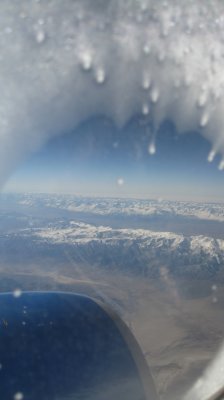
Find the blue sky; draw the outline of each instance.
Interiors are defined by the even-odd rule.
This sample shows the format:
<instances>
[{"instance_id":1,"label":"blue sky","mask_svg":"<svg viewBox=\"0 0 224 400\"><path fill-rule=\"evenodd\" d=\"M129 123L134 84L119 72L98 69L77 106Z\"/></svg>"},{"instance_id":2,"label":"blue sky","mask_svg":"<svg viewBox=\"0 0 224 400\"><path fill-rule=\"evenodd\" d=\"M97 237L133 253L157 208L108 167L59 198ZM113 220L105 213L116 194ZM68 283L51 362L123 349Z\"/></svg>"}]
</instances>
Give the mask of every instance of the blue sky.
<instances>
[{"instance_id":1,"label":"blue sky","mask_svg":"<svg viewBox=\"0 0 224 400\"><path fill-rule=\"evenodd\" d=\"M102 196L175 199L180 200L213 201L222 201L224 197L224 173L218 170L218 156L212 165L207 162L207 157L210 150L210 144L197 133L189 133L182 135L178 135L173 126L168 122L161 126L156 141L156 155L150 156L148 150L150 139L147 131L137 118L130 122L123 130L119 130L109 121L99 118L87 122L73 132L55 138L51 141L40 151L24 161L11 177L5 188L6 191L16 191L69 193L85 195Z\"/></svg>"}]
</instances>

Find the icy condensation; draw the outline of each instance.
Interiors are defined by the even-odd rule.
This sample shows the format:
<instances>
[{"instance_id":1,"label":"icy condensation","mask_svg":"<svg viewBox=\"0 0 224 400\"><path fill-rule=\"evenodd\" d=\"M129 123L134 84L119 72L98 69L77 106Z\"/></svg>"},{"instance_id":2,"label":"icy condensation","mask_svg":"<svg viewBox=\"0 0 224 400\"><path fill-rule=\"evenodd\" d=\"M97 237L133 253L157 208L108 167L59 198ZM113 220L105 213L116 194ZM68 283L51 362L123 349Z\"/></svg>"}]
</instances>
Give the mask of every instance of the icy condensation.
<instances>
[{"instance_id":1,"label":"icy condensation","mask_svg":"<svg viewBox=\"0 0 224 400\"><path fill-rule=\"evenodd\" d=\"M208 158L211 162L217 152L224 154L224 6L222 0L172 0L168 1L148 0L47 0L2 0L0 19L0 136L1 140L0 155L0 178L3 182L10 172L25 155L38 149L53 135L63 134L75 128L81 121L96 115L104 115L110 118L121 128L134 114L153 122L154 129L153 138L161 122L168 117L175 123L179 133L190 130L198 130L213 144ZM154 153L155 147L149 136L149 153ZM220 161L220 169L224 169L224 162Z\"/></svg>"}]
</instances>

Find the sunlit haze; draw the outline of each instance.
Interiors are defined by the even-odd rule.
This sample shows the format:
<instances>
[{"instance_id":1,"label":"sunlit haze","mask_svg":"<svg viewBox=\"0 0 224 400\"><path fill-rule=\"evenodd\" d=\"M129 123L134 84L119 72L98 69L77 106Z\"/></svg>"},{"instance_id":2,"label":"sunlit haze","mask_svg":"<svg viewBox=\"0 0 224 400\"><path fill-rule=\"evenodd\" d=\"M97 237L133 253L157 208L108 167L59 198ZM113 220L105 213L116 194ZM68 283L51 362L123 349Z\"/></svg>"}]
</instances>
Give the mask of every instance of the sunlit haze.
<instances>
[{"instance_id":1,"label":"sunlit haze","mask_svg":"<svg viewBox=\"0 0 224 400\"><path fill-rule=\"evenodd\" d=\"M155 154L151 155L149 151L147 138L140 120L136 118L122 130L116 129L111 121L101 119L91 120L72 132L53 139L38 152L30 156L12 176L4 190L8 192L27 192L68 193L76 195L90 196L147 198L212 202L222 201L224 197L224 173L218 169L216 163L211 164L206 160L210 144L197 133L178 135L173 126L168 122L162 125L157 137L157 146Z\"/></svg>"}]
</instances>

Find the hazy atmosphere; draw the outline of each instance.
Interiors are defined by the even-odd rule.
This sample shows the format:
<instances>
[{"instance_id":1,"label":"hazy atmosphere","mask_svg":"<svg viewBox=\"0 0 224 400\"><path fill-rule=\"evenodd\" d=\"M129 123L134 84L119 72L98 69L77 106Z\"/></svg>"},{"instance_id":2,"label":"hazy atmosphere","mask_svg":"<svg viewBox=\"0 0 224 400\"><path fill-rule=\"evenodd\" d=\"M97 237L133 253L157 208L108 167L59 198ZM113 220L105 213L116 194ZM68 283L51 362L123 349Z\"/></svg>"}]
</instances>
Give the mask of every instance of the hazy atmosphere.
<instances>
[{"instance_id":1,"label":"hazy atmosphere","mask_svg":"<svg viewBox=\"0 0 224 400\"><path fill-rule=\"evenodd\" d=\"M88 121L77 129L60 137L52 139L42 150L27 158L12 176L5 187L5 191L12 192L41 192L60 193L93 196L146 198L160 199L219 202L224 198L224 174L217 167L217 163L210 164L207 160L210 144L198 134L194 132L179 136L174 126L169 122L162 124L157 135L157 150L154 154L150 154L148 140L141 119L136 117L121 130L117 129L111 121L101 118Z\"/></svg>"}]
</instances>

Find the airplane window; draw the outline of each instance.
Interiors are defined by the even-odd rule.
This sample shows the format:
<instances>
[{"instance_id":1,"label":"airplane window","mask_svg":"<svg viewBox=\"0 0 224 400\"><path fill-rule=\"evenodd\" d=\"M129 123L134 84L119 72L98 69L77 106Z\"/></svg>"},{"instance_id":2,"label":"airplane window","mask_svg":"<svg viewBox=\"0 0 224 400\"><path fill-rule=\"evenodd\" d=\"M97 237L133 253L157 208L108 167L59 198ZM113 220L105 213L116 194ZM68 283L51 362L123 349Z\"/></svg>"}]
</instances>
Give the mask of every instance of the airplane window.
<instances>
[{"instance_id":1,"label":"airplane window","mask_svg":"<svg viewBox=\"0 0 224 400\"><path fill-rule=\"evenodd\" d=\"M26 292L61 292L85 295L115 312L133 334L150 369L160 399L208 400L218 397L223 390L224 287L224 134L223 104L224 100L224 4L219 0L208 1L178 0L48 0L2 0L0 18L0 137L1 141L0 154L0 293L11 292L21 305ZM6 399L27 400L25 395L14 379ZM25 302L21 324L27 325L27 311ZM53 400L59 399L60 387L51 393ZM9 321L2 317L0 327L7 329ZM3 298L1 307L11 315L11 308L4 308L7 297ZM4 368L0 347L0 377ZM43 389L35 394L45 400ZM57 305L60 318L65 310ZM38 297L33 299L43 306Z\"/></svg>"}]
</instances>

